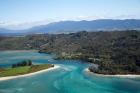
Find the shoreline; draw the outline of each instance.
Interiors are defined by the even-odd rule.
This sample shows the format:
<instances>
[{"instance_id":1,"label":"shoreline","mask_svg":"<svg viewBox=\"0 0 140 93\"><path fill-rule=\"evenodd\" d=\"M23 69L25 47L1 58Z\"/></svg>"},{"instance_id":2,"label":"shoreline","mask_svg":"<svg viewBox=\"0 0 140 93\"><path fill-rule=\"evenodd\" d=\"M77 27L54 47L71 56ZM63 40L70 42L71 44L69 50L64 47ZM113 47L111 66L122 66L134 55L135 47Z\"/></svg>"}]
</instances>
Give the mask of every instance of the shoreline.
<instances>
[{"instance_id":1,"label":"shoreline","mask_svg":"<svg viewBox=\"0 0 140 93\"><path fill-rule=\"evenodd\" d=\"M60 67L59 65L53 65L55 66L47 69L46 69L35 72L21 75L14 76L0 77L0 81L4 81L13 79L18 78L27 77L25 76L30 76L38 74L49 71L56 69Z\"/></svg>"},{"instance_id":2,"label":"shoreline","mask_svg":"<svg viewBox=\"0 0 140 93\"><path fill-rule=\"evenodd\" d=\"M126 78L140 78L140 75L135 75L131 74L121 75L118 74L114 75L109 75L99 74L92 72L89 71L87 67L85 70L85 71L92 74L97 76L108 77L113 77Z\"/></svg>"},{"instance_id":3,"label":"shoreline","mask_svg":"<svg viewBox=\"0 0 140 93\"><path fill-rule=\"evenodd\" d=\"M25 50L27 49L23 50L9 50L11 49L7 50L4 50L0 49L0 52L4 52L15 51L15 52L22 51L22 52L26 51L24 52L29 51L33 51L38 52L38 50L33 49Z\"/></svg>"}]
</instances>

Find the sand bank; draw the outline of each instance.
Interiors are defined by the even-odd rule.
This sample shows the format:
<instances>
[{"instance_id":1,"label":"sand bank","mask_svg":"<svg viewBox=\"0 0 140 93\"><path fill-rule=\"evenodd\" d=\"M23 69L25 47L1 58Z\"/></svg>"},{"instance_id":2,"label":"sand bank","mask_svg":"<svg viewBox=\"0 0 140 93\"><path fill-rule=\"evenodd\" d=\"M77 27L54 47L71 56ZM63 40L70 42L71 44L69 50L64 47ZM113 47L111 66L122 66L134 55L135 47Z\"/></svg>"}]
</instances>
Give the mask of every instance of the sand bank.
<instances>
[{"instance_id":1,"label":"sand bank","mask_svg":"<svg viewBox=\"0 0 140 93\"><path fill-rule=\"evenodd\" d=\"M87 69L84 70L87 72L98 76L109 77L114 77L127 78L140 78L140 75L135 75L131 74L121 75L118 74L114 75L107 75L94 73L89 71L88 67Z\"/></svg>"},{"instance_id":2,"label":"sand bank","mask_svg":"<svg viewBox=\"0 0 140 93\"><path fill-rule=\"evenodd\" d=\"M46 69L35 72L22 75L13 76L1 77L0 76L0 81L3 81L17 78L25 77L34 75L48 71L56 69L60 67L61 66L55 65L53 65L55 66L47 69Z\"/></svg>"}]
</instances>

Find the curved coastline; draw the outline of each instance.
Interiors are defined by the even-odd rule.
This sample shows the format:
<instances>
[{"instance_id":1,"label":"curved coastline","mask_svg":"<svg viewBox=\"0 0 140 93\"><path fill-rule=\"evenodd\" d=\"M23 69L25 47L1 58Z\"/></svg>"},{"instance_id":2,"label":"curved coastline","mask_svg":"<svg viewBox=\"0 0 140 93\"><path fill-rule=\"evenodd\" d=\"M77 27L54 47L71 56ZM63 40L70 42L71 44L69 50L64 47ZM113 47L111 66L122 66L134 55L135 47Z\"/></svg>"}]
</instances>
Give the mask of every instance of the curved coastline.
<instances>
[{"instance_id":1,"label":"curved coastline","mask_svg":"<svg viewBox=\"0 0 140 93\"><path fill-rule=\"evenodd\" d=\"M38 74L52 70L56 69L60 67L59 65L53 65L55 66L47 69L46 69L35 72L22 75L13 76L1 77L0 76L0 81L3 81L17 78L25 77L34 75Z\"/></svg>"},{"instance_id":2,"label":"curved coastline","mask_svg":"<svg viewBox=\"0 0 140 93\"><path fill-rule=\"evenodd\" d=\"M114 75L109 75L99 74L92 72L91 73L87 67L85 70L88 74L89 73L93 74L97 76L108 77L113 77L126 78L140 78L140 75L135 75L131 74L121 75L118 74Z\"/></svg>"}]
</instances>

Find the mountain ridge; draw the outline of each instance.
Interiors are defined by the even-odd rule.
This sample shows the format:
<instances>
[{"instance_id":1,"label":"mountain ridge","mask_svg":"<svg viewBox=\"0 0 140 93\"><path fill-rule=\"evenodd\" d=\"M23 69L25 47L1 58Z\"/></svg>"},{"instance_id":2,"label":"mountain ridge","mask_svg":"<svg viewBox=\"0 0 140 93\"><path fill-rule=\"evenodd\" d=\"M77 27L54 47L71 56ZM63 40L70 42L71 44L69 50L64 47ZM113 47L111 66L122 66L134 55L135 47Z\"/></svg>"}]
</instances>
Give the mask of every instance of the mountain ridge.
<instances>
[{"instance_id":1,"label":"mountain ridge","mask_svg":"<svg viewBox=\"0 0 140 93\"><path fill-rule=\"evenodd\" d=\"M25 34L29 33L31 34L31 33L35 34L36 33L67 33L71 32L86 31L107 31L122 30L120 31L125 30L140 30L140 19L123 19L125 20L117 19L97 19L99 20L86 21L88 20L74 21L63 21L48 23L50 24L36 26L25 30L11 30L3 28L0 28L0 34L7 33L24 33L22 34L27 33Z\"/></svg>"}]
</instances>

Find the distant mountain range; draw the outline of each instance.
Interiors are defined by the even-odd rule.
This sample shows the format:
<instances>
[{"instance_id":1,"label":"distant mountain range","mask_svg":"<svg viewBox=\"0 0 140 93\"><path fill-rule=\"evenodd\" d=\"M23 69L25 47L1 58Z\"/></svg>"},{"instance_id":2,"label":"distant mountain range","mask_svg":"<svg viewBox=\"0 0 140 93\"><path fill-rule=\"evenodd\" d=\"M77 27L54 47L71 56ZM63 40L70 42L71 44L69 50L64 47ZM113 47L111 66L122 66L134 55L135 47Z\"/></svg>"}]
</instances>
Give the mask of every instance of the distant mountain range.
<instances>
[{"instance_id":1,"label":"distant mountain range","mask_svg":"<svg viewBox=\"0 0 140 93\"><path fill-rule=\"evenodd\" d=\"M13 33L18 33L20 34L23 33L21 34L25 33L23 34L32 33L67 33L71 32L84 31L84 30L89 31L106 31L123 30L140 30L140 20L138 19L132 19L120 20L104 19L99 19L101 20L85 21L87 20L79 21L66 21L54 22L46 25L42 25L30 28L31 29L23 30L10 30L2 28L0 28L0 34Z\"/></svg>"}]
</instances>

